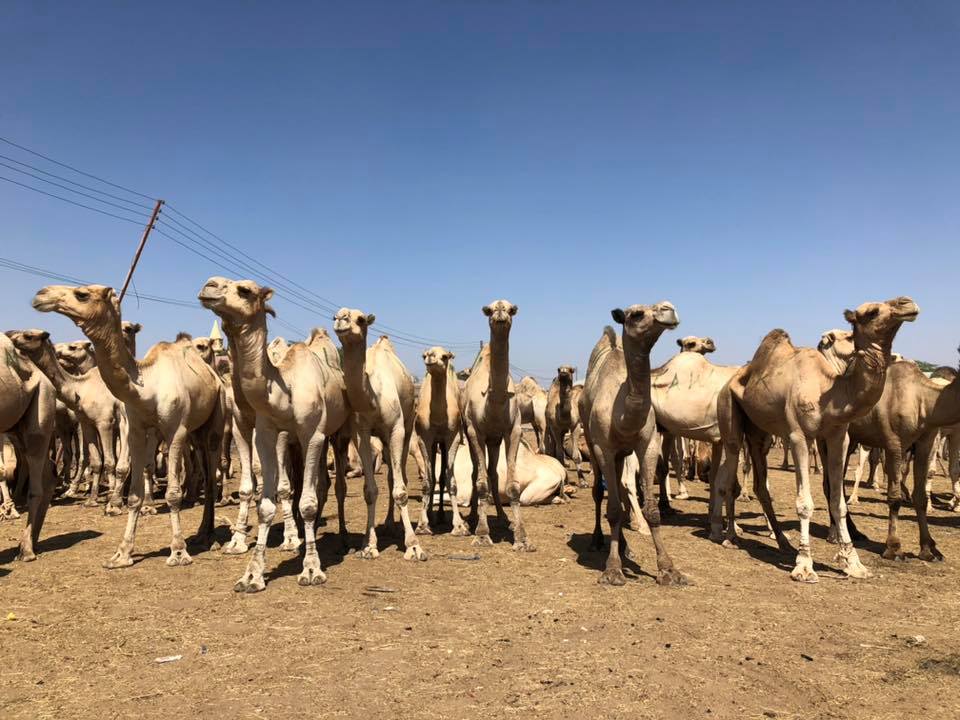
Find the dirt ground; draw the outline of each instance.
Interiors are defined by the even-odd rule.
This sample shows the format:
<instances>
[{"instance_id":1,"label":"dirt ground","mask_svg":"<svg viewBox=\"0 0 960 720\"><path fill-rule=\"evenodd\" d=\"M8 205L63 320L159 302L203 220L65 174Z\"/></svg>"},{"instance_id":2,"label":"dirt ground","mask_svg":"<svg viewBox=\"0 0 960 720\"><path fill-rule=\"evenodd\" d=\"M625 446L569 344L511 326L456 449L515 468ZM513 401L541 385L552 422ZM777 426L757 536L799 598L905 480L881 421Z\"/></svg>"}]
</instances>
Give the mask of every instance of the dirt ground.
<instances>
[{"instance_id":1,"label":"dirt ground","mask_svg":"<svg viewBox=\"0 0 960 720\"><path fill-rule=\"evenodd\" d=\"M654 555L650 542L631 532L628 537L641 560L624 588L597 585L603 555L588 550L593 514L588 490L567 505L525 509L535 554L512 553L504 527L491 523L496 544L471 561L451 557L474 552L469 539L438 535L424 539L428 563L405 562L394 539L381 534L381 557L373 562L335 552L335 503L328 504L320 553L329 581L319 589L298 587L299 558L277 552L279 525L271 536L267 591L252 596L231 590L247 559L194 548L191 567L167 568L169 520L163 512L141 522L135 566L121 571L100 568L119 540L123 521L74 504L58 504L50 511L35 564L14 562L19 523L0 524L0 718L379 717L472 718L484 716L726 718L955 718L960 716L960 606L956 565L960 555L960 519L937 499L931 527L947 562L885 561L880 558L887 508L876 492L867 490L852 515L871 540L860 544L861 557L875 577L864 581L842 579L832 567L821 492L813 532L820 584L799 586L788 578L792 564L764 534L757 502L738 505L745 533L740 550L727 550L706 540L706 486L696 481L663 532L670 553L695 585L662 589L653 581ZM792 473L771 472L778 514L796 536ZM352 543L359 547L365 517L360 482L352 480L347 501ZM917 550L916 527L909 509L902 529L906 549ZM236 507L217 509L219 532L226 541ZM201 509L186 511L184 528L195 530ZM945 494L948 481L937 478L934 491ZM155 659L178 654L183 659L161 664Z\"/></svg>"}]
</instances>

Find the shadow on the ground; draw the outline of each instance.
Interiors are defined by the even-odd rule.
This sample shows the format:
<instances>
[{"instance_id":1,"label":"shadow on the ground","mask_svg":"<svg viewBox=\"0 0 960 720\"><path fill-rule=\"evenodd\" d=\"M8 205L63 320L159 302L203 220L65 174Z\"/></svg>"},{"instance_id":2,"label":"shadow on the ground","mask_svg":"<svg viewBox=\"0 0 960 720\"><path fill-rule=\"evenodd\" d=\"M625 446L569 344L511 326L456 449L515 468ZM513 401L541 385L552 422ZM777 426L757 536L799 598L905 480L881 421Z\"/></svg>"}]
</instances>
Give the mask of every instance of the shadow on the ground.
<instances>
[{"instance_id":1,"label":"shadow on the ground","mask_svg":"<svg viewBox=\"0 0 960 720\"><path fill-rule=\"evenodd\" d=\"M605 546L603 550L591 549L592 533L572 533L566 545L574 551L577 564L587 569L601 573L605 567L609 549L608 538L604 536ZM656 576L646 571L636 562L627 558L622 558L623 571L628 580L639 580L642 576L656 580ZM643 541L642 537L632 534L625 534L626 545L631 548L635 548Z\"/></svg>"},{"instance_id":2,"label":"shadow on the ground","mask_svg":"<svg viewBox=\"0 0 960 720\"><path fill-rule=\"evenodd\" d=\"M101 536L102 532L91 530L85 530L65 533L55 536L41 537L35 547L35 552L38 554L63 550L83 541L93 539ZM0 552L0 564L7 564L14 561L19 551L19 544Z\"/></svg>"}]
</instances>

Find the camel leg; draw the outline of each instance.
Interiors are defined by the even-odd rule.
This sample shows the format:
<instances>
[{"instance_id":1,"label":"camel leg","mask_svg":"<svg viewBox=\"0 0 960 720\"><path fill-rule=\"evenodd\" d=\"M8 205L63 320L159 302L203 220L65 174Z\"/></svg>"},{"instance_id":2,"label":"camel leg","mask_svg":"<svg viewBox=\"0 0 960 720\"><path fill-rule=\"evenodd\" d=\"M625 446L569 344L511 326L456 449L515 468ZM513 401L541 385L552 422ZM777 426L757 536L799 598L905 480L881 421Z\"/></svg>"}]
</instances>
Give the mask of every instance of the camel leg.
<instances>
[{"instance_id":1,"label":"camel leg","mask_svg":"<svg viewBox=\"0 0 960 720\"><path fill-rule=\"evenodd\" d=\"M411 429L398 423L393 429L389 438L389 447L390 471L394 478L392 492L395 503L399 509L400 517L404 532L404 542L405 548L404 559L426 561L428 556L421 546L417 535L413 527L409 510L405 467L408 453ZM433 464L432 460L430 467L432 476Z\"/></svg>"},{"instance_id":2,"label":"camel leg","mask_svg":"<svg viewBox=\"0 0 960 720\"><path fill-rule=\"evenodd\" d=\"M843 484L843 470L847 451L848 437L845 431L841 430L821 438L818 443L825 451L822 456L823 471L829 483L828 502L832 524L836 525L839 548L834 560L848 577L869 578L872 574L861 564L856 550L853 546L848 526L848 513Z\"/></svg>"},{"instance_id":3,"label":"camel leg","mask_svg":"<svg viewBox=\"0 0 960 720\"><path fill-rule=\"evenodd\" d=\"M305 551L301 571L296 582L302 587L322 584L327 580L322 568L316 546L316 520L319 508L317 489L320 463L326 468L326 454L327 442L323 433L318 430L310 434L305 433L299 438L304 458L303 485L299 500L299 508L304 524L304 539Z\"/></svg>"},{"instance_id":4,"label":"camel leg","mask_svg":"<svg viewBox=\"0 0 960 720\"><path fill-rule=\"evenodd\" d=\"M396 501L394 495L394 488L396 479L393 472L393 463L390 456L389 438L384 442L381 453L382 461L387 467L387 475L388 503L387 512L383 524L385 533L390 536L396 536L396 526L395 515Z\"/></svg>"},{"instance_id":5,"label":"camel leg","mask_svg":"<svg viewBox=\"0 0 960 720\"><path fill-rule=\"evenodd\" d=\"M420 453L423 457L426 465L426 471L423 476L421 502L421 513L415 532L419 534L428 535L433 533L430 527L429 511L432 510L436 483L436 452L434 448L434 440L431 433L426 439L419 432L415 439L420 449Z\"/></svg>"},{"instance_id":6,"label":"camel leg","mask_svg":"<svg viewBox=\"0 0 960 720\"><path fill-rule=\"evenodd\" d=\"M48 455L50 443L50 432L44 433L40 420L38 399L35 395L27 411L27 416L20 420L21 430L15 435L10 436L26 463L28 474L28 491L26 520L22 530L17 559L26 562L36 560L35 548L45 516L46 508L52 494L53 476L49 483L44 476L50 472L48 465ZM49 485L50 496L46 493Z\"/></svg>"},{"instance_id":7,"label":"camel leg","mask_svg":"<svg viewBox=\"0 0 960 720\"><path fill-rule=\"evenodd\" d=\"M523 552L532 552L536 550L535 546L528 539L526 529L521 518L520 501L521 494L520 487L516 472L516 466L521 436L519 419L515 424L511 433L505 440L506 464L506 494L509 499L513 518L513 531L514 537L513 550Z\"/></svg>"},{"instance_id":8,"label":"camel leg","mask_svg":"<svg viewBox=\"0 0 960 720\"><path fill-rule=\"evenodd\" d=\"M502 499L500 492L500 483L498 466L501 443L497 441L487 441L487 460L489 485L491 494L493 499L498 521L505 524L512 526L504 511Z\"/></svg>"},{"instance_id":9,"label":"camel leg","mask_svg":"<svg viewBox=\"0 0 960 720\"><path fill-rule=\"evenodd\" d=\"M862 480L865 464L869 457L869 449L861 445L858 449L858 465L855 471L854 478L854 488L848 501L848 505L854 505L859 503L858 491Z\"/></svg>"},{"instance_id":10,"label":"camel leg","mask_svg":"<svg viewBox=\"0 0 960 720\"><path fill-rule=\"evenodd\" d=\"M114 453L113 436L113 428L111 424L106 424L92 427L99 442L101 462L99 468L100 472L92 471L88 499L83 503L83 507L98 507L98 499L101 474L106 477L111 488L115 481L115 475L116 461Z\"/></svg>"},{"instance_id":11,"label":"camel leg","mask_svg":"<svg viewBox=\"0 0 960 720\"><path fill-rule=\"evenodd\" d=\"M476 481L472 501L475 505L476 520L475 535L473 545L492 545L489 530L487 515L490 489L489 485L485 451L484 452L485 439L479 435L474 427L468 423L467 428L468 441L471 449Z\"/></svg>"},{"instance_id":12,"label":"camel leg","mask_svg":"<svg viewBox=\"0 0 960 720\"><path fill-rule=\"evenodd\" d=\"M885 559L904 559L901 541L899 537L898 528L899 513L902 501L901 493L902 491L900 479L901 449L898 440L893 440L886 443L884 450L884 470L887 482L888 530L885 549L881 556Z\"/></svg>"},{"instance_id":13,"label":"camel leg","mask_svg":"<svg viewBox=\"0 0 960 720\"><path fill-rule=\"evenodd\" d=\"M752 460L754 492L762 507L770 535L776 540L778 547L782 552L789 553L794 550L783 532L773 506L769 490L767 457L771 440L769 436L755 428L747 436L747 446Z\"/></svg>"},{"instance_id":14,"label":"camel leg","mask_svg":"<svg viewBox=\"0 0 960 720\"><path fill-rule=\"evenodd\" d=\"M453 528L450 532L451 535L460 536L470 535L470 529L464 521L460 511L459 495L457 491L457 477L453 470L456 465L457 452L460 448L460 433L455 433L450 443L450 448L447 452L444 470L447 474L447 483L450 494L450 518L453 524Z\"/></svg>"},{"instance_id":15,"label":"camel leg","mask_svg":"<svg viewBox=\"0 0 960 720\"><path fill-rule=\"evenodd\" d=\"M913 502L917 516L920 544L919 559L926 561L936 561L943 560L943 555L938 549L930 533L927 515L928 508L927 482L933 443L937 432L933 432L922 438L915 443Z\"/></svg>"},{"instance_id":16,"label":"camel leg","mask_svg":"<svg viewBox=\"0 0 960 720\"><path fill-rule=\"evenodd\" d=\"M215 409L203 428L195 434L195 441L199 450L205 482L203 511L201 522L197 532L197 538L210 550L218 550L220 546L215 533L215 516L217 472L223 442L224 414L224 402L217 402Z\"/></svg>"},{"instance_id":17,"label":"camel leg","mask_svg":"<svg viewBox=\"0 0 960 720\"><path fill-rule=\"evenodd\" d=\"M378 547L378 541L375 528L375 511L378 494L378 490L374 473L374 461L370 430L366 428L359 428L359 445L358 449L364 478L364 497L367 507L366 542L359 556L364 559L374 559L379 556Z\"/></svg>"},{"instance_id":18,"label":"camel leg","mask_svg":"<svg viewBox=\"0 0 960 720\"><path fill-rule=\"evenodd\" d=\"M127 520L123 536L116 552L103 564L106 569L115 569L129 566L133 564L131 555L134 544L138 521L144 500L144 466L146 462L147 446L146 429L129 423L128 428L128 445L130 453L131 478L129 491Z\"/></svg>"},{"instance_id":19,"label":"camel leg","mask_svg":"<svg viewBox=\"0 0 960 720\"><path fill-rule=\"evenodd\" d=\"M596 445L593 448L593 456L597 459L597 463L603 468L603 473L607 480L607 492L608 498L606 515L610 531L610 548L603 572L598 579L598 583L619 586L626 584L626 578L623 573L620 546L622 537L621 526L622 503L620 497L621 487L621 481L617 474L617 464L615 455L612 451L608 452ZM647 497L652 499L652 491Z\"/></svg>"},{"instance_id":20,"label":"camel leg","mask_svg":"<svg viewBox=\"0 0 960 720\"><path fill-rule=\"evenodd\" d=\"M589 487L585 479L582 467L583 460L580 449L580 438L582 434L582 425L578 423L572 430L572 448L573 460L575 464L578 480L578 487L583 488Z\"/></svg>"},{"instance_id":21,"label":"camel leg","mask_svg":"<svg viewBox=\"0 0 960 720\"><path fill-rule=\"evenodd\" d=\"M248 519L250 505L254 492L254 484L252 470L251 446L253 429L234 420L234 429L232 435L236 442L240 465L239 502L238 515L231 539L221 551L225 554L242 554L248 551L247 539Z\"/></svg>"},{"instance_id":22,"label":"camel leg","mask_svg":"<svg viewBox=\"0 0 960 720\"><path fill-rule=\"evenodd\" d=\"M193 562L187 551L182 531L180 514L181 506L183 500L182 487L184 467L183 455L187 448L188 434L184 426L179 426L168 443L168 460L167 483L165 499L168 504L171 524L171 553L166 562L169 567L188 565Z\"/></svg>"},{"instance_id":23,"label":"camel leg","mask_svg":"<svg viewBox=\"0 0 960 720\"><path fill-rule=\"evenodd\" d=\"M677 493L674 499L683 500L690 498L684 481L683 464L685 456L683 444L684 439L677 436L670 444L671 453L670 458L673 465L675 476L677 480Z\"/></svg>"},{"instance_id":24,"label":"camel leg","mask_svg":"<svg viewBox=\"0 0 960 720\"><path fill-rule=\"evenodd\" d=\"M658 572L657 583L662 586L671 585L687 585L686 577L676 569L667 551L661 535L659 509L653 498L653 488L657 462L660 450L655 442L649 442L645 448L642 444L637 446L636 451L640 464L640 477L642 484L644 502L642 511L650 531L651 537L656 551Z\"/></svg>"},{"instance_id":25,"label":"camel leg","mask_svg":"<svg viewBox=\"0 0 960 720\"><path fill-rule=\"evenodd\" d=\"M261 494L257 504L258 517L257 540L256 545L241 577L234 585L234 591L251 593L265 590L264 575L268 534L276 513L276 506L274 501L277 491L279 473L277 449L279 432L262 416L258 416L254 438L261 469Z\"/></svg>"},{"instance_id":26,"label":"camel leg","mask_svg":"<svg viewBox=\"0 0 960 720\"><path fill-rule=\"evenodd\" d=\"M949 508L955 512L960 512L960 429L954 429L948 437L946 441L947 447L948 469L952 490L952 497L949 504Z\"/></svg>"},{"instance_id":27,"label":"camel leg","mask_svg":"<svg viewBox=\"0 0 960 720\"><path fill-rule=\"evenodd\" d=\"M675 513L670 504L670 492L671 488L670 477L670 457L673 438L665 432L660 438L658 449L660 453L656 467L656 479L659 486L659 497L658 506L661 513L666 517ZM657 435L650 441L657 445Z\"/></svg>"},{"instance_id":28,"label":"camel leg","mask_svg":"<svg viewBox=\"0 0 960 720\"><path fill-rule=\"evenodd\" d=\"M638 501L637 478L638 471L629 473L625 473L621 470L621 474L624 491L630 511L630 528L638 532L642 535L649 536L650 532L649 527L644 517Z\"/></svg>"},{"instance_id":29,"label":"camel leg","mask_svg":"<svg viewBox=\"0 0 960 720\"><path fill-rule=\"evenodd\" d=\"M791 578L797 581L811 583L817 582L819 578L814 570L812 556L810 548L810 523L814 510L814 504L812 498L809 479L810 469L807 439L801 430L795 430L788 438L793 455L797 486L796 506L800 524L800 538L795 567L791 572Z\"/></svg>"},{"instance_id":30,"label":"camel leg","mask_svg":"<svg viewBox=\"0 0 960 720\"><path fill-rule=\"evenodd\" d=\"M287 469L287 465L290 458L289 443L289 434L282 430L277 436L275 451L277 458L278 478L276 494L280 502L284 526L283 541L278 550L284 552L296 553L299 549L301 542L294 514L293 495L294 494L290 477Z\"/></svg>"}]
</instances>

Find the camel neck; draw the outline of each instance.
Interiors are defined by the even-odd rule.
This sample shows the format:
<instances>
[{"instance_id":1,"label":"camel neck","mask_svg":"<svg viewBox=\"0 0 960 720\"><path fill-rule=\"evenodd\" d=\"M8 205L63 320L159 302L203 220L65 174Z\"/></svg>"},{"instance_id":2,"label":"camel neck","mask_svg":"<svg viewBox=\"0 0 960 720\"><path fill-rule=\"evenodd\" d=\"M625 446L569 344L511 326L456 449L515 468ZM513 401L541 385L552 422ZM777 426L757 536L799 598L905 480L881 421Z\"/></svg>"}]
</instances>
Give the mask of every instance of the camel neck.
<instances>
[{"instance_id":1,"label":"camel neck","mask_svg":"<svg viewBox=\"0 0 960 720\"><path fill-rule=\"evenodd\" d=\"M51 343L47 342L43 344L40 355L35 359L35 363L41 371L51 382L62 401L72 410L76 410L78 405L76 392L79 384L78 378L66 372L57 360L55 351Z\"/></svg>"},{"instance_id":2,"label":"camel neck","mask_svg":"<svg viewBox=\"0 0 960 720\"><path fill-rule=\"evenodd\" d=\"M103 327L80 327L93 344L95 360L102 379L112 394L124 403L139 403L142 399L142 387L139 367L134 357L129 351L124 339L120 324L120 319L118 316L115 322Z\"/></svg>"},{"instance_id":3,"label":"camel neck","mask_svg":"<svg viewBox=\"0 0 960 720\"><path fill-rule=\"evenodd\" d=\"M375 401L373 392L366 369L366 335L364 334L362 340L342 343L343 351L343 367L348 399L352 408L356 412L369 412L375 409Z\"/></svg>"},{"instance_id":4,"label":"camel neck","mask_svg":"<svg viewBox=\"0 0 960 720\"><path fill-rule=\"evenodd\" d=\"M630 427L643 422L646 418L650 404L650 384L651 370L649 352L642 348L637 341L625 335L623 339L623 346L624 358L627 374L627 382L628 390L625 402L624 422Z\"/></svg>"},{"instance_id":5,"label":"camel neck","mask_svg":"<svg viewBox=\"0 0 960 720\"><path fill-rule=\"evenodd\" d=\"M235 395L238 384L243 397L254 407L264 407L268 404L269 394L268 384L278 379L277 369L267 360L267 327L265 314L262 313L249 322L235 325L224 319L223 326L228 336L230 351L233 365L232 374L234 379Z\"/></svg>"},{"instance_id":6,"label":"camel neck","mask_svg":"<svg viewBox=\"0 0 960 720\"><path fill-rule=\"evenodd\" d=\"M889 342L886 347L872 343L868 346L857 350L847 372L840 380L848 382L851 389L850 397L853 411L857 412L866 406L871 406L877 402L882 394L885 381L887 365L890 359L890 349Z\"/></svg>"},{"instance_id":7,"label":"camel neck","mask_svg":"<svg viewBox=\"0 0 960 720\"><path fill-rule=\"evenodd\" d=\"M490 372L489 391L492 395L505 397L508 391L510 378L509 363L509 330L499 331L491 328L490 341Z\"/></svg>"},{"instance_id":8,"label":"camel neck","mask_svg":"<svg viewBox=\"0 0 960 720\"><path fill-rule=\"evenodd\" d=\"M430 404L430 415L431 419L437 418L446 421L447 411L447 373L442 373L429 372L431 389Z\"/></svg>"}]
</instances>

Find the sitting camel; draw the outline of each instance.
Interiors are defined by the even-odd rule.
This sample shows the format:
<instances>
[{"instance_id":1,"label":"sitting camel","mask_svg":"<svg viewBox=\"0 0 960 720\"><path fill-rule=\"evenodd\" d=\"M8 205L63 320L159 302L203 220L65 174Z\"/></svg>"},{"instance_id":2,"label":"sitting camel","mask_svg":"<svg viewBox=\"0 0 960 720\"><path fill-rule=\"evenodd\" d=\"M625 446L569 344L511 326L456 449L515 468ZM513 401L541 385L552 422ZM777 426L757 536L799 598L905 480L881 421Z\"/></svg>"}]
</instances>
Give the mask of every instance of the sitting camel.
<instances>
[{"instance_id":1,"label":"sitting camel","mask_svg":"<svg viewBox=\"0 0 960 720\"><path fill-rule=\"evenodd\" d=\"M754 488L782 551L792 550L776 519L767 486L766 456L772 434L787 437L797 462L797 509L800 522L800 544L791 578L805 582L817 582L811 553L809 527L814 505L810 491L808 451L810 440L822 439L826 451L825 460L830 486L830 512L837 524L840 549L835 559L847 576L869 577L852 544L846 520L847 510L842 487L848 424L867 414L882 395L892 341L903 322L914 321L920 310L910 298L902 297L885 302L864 304L844 315L854 330L855 357L842 375L817 349L795 348L785 330L773 330L764 338L750 363L737 373L725 387L718 402L720 425L726 453L718 478L719 491L732 518L735 499L732 492L740 448L745 438L753 460ZM711 509L711 538L720 539L722 534L719 504ZM735 546L736 536L731 522L726 530L725 546Z\"/></svg>"},{"instance_id":2,"label":"sitting camel","mask_svg":"<svg viewBox=\"0 0 960 720\"><path fill-rule=\"evenodd\" d=\"M405 559L427 560L427 555L421 546L411 523L408 506L406 463L415 420L413 378L397 355L389 339L383 336L371 347L367 348L368 329L375 322L375 316L355 309L341 308L334 317L334 328L343 348L343 363L350 409L356 413L360 455L365 479L364 497L367 504L366 543L360 554L362 558L373 559L379 556L375 526L375 510L378 491L374 474L374 460L370 437L380 437L388 469L388 485L391 495L386 523L388 532L393 530L393 509L395 503L399 508L404 531Z\"/></svg>"},{"instance_id":3,"label":"sitting camel","mask_svg":"<svg viewBox=\"0 0 960 720\"><path fill-rule=\"evenodd\" d=\"M516 386L516 395L521 418L521 424L530 424L535 434L538 452L544 452L544 444L546 433L546 423L545 412L547 404L547 394L535 379L530 376L524 376Z\"/></svg>"},{"instance_id":4,"label":"sitting camel","mask_svg":"<svg viewBox=\"0 0 960 720\"><path fill-rule=\"evenodd\" d=\"M545 412L546 426L545 452L564 464L565 459L564 444L565 438L569 432L572 453L571 457L576 467L579 487L586 487L581 464L583 459L580 452L580 438L582 431L578 404L583 385L574 385L574 367L567 365L558 367L556 377L549 388Z\"/></svg>"},{"instance_id":5,"label":"sitting camel","mask_svg":"<svg viewBox=\"0 0 960 720\"><path fill-rule=\"evenodd\" d=\"M147 431L153 428L169 448L166 498L170 511L172 536L167 566L185 565L192 562L181 532L180 510L182 498L182 455L190 432L199 432L203 438L207 483L214 479L223 426L224 404L221 382L189 343L157 343L139 363L130 352L121 327L120 305L112 288L98 285L75 287L51 285L40 290L33 299L33 307L42 312L57 312L73 320L93 343L100 375L112 394L123 402L126 408L131 471L127 525L117 551L105 564L108 569L133 565L132 553L144 492L144 469L147 458ZM210 545L214 545L213 489L209 485L199 533Z\"/></svg>"},{"instance_id":6,"label":"sitting camel","mask_svg":"<svg viewBox=\"0 0 960 720\"><path fill-rule=\"evenodd\" d=\"M202 304L219 316L233 355L234 371L243 395L256 412L256 443L261 465L263 490L258 505L259 522L257 544L244 572L233 588L238 592L256 592L264 589L265 554L267 537L275 512L274 498L278 482L278 444L280 432L285 431L298 441L303 463L303 485L299 508L303 518L305 552L298 584L302 586L318 585L326 580L317 551L315 524L319 506L317 490L319 471L328 441L333 441L339 478L345 472L346 445L350 436L349 414L344 378L327 365L304 343L292 344L276 366L267 359L267 315L274 312L267 303L274 291L249 280L236 281L212 276L201 289L198 296Z\"/></svg>"},{"instance_id":7,"label":"sitting camel","mask_svg":"<svg viewBox=\"0 0 960 720\"><path fill-rule=\"evenodd\" d=\"M421 516L416 530L417 534L431 534L429 512L434 506L434 494L438 479L440 487L439 502L439 516L443 518L443 496L445 484L450 490L451 498L456 497L456 484L453 465L461 439L462 418L459 403L459 390L452 361L455 355L443 348L435 346L423 352L426 374L420 389L415 424L421 455L430 460L423 486ZM456 502L451 500L453 530L464 525ZM437 461L438 453L440 457L438 478Z\"/></svg>"},{"instance_id":8,"label":"sitting camel","mask_svg":"<svg viewBox=\"0 0 960 720\"><path fill-rule=\"evenodd\" d=\"M13 446L29 470L29 488L27 514L19 545L18 559L24 561L36 560L35 548L54 489L55 478L49 463L48 454L53 435L56 392L50 381L31 361L17 351L11 339L0 332L0 391L0 431ZM13 501L4 496L4 503Z\"/></svg>"},{"instance_id":9,"label":"sitting camel","mask_svg":"<svg viewBox=\"0 0 960 720\"><path fill-rule=\"evenodd\" d=\"M622 341L608 325L591 354L579 408L594 475L595 525L593 537L594 546L600 548L603 544L600 520L603 478L607 478L607 517L611 534L610 550L605 569L598 580L602 583L622 586L626 581L622 568L621 554L629 557L622 529L628 517L626 488L622 486L624 460L631 453L636 452L644 502L642 513L650 531L657 555L658 584L684 584L685 578L674 567L660 534L660 514L654 497L653 486L660 449L656 437L656 419L651 398L650 352L662 332L678 327L679 320L674 306L667 301L652 306L636 305L611 311L613 319L624 327Z\"/></svg>"}]
</instances>

